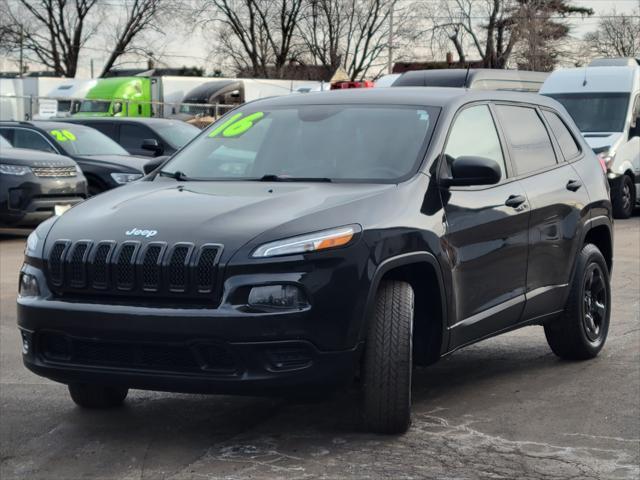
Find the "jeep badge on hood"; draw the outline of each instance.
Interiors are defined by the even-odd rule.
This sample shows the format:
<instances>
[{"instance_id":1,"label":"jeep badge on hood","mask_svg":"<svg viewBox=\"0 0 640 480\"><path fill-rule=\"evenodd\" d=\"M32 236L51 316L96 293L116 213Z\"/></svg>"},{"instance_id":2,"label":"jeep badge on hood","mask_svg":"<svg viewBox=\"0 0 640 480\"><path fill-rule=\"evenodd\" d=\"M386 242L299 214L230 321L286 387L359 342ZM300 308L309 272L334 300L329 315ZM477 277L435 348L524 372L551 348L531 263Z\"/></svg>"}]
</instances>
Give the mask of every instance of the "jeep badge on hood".
<instances>
[{"instance_id":1,"label":"jeep badge on hood","mask_svg":"<svg viewBox=\"0 0 640 480\"><path fill-rule=\"evenodd\" d=\"M132 229L125 232L126 236L143 236L147 238L153 237L157 234L157 230L144 230L136 228L132 228Z\"/></svg>"}]
</instances>

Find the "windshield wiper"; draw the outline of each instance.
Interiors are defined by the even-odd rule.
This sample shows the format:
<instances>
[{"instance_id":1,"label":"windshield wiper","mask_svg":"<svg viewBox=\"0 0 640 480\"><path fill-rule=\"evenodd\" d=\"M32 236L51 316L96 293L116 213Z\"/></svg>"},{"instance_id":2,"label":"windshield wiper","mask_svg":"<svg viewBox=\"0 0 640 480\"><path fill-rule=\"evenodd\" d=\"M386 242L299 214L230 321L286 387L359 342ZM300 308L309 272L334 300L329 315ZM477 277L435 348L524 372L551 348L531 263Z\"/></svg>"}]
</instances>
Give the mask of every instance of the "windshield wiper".
<instances>
[{"instance_id":1,"label":"windshield wiper","mask_svg":"<svg viewBox=\"0 0 640 480\"><path fill-rule=\"evenodd\" d=\"M255 180L269 182L267 181L280 182L328 182L328 183L332 182L332 179L325 177L295 177L283 175L271 174L265 174L260 178Z\"/></svg>"},{"instance_id":2,"label":"windshield wiper","mask_svg":"<svg viewBox=\"0 0 640 480\"><path fill-rule=\"evenodd\" d=\"M183 173L185 172L180 171L168 172L164 171L160 171L158 175L165 177L173 178L179 181L187 181L191 179Z\"/></svg>"}]
</instances>

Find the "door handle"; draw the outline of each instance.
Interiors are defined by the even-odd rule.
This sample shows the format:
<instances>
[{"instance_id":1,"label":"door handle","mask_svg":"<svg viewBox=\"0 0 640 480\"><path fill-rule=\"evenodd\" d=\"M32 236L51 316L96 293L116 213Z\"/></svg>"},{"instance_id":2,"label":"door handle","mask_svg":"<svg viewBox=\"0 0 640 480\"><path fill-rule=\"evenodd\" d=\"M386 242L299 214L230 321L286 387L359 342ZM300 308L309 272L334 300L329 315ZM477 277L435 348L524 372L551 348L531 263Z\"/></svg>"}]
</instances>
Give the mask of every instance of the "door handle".
<instances>
[{"instance_id":1,"label":"door handle","mask_svg":"<svg viewBox=\"0 0 640 480\"><path fill-rule=\"evenodd\" d=\"M522 195L511 195L505 202L505 206L516 208L520 206L524 203L526 202L526 197Z\"/></svg>"},{"instance_id":2,"label":"door handle","mask_svg":"<svg viewBox=\"0 0 640 480\"><path fill-rule=\"evenodd\" d=\"M569 190L573 192L577 191L582 186L582 182L578 180L571 180L567 183L566 188Z\"/></svg>"}]
</instances>

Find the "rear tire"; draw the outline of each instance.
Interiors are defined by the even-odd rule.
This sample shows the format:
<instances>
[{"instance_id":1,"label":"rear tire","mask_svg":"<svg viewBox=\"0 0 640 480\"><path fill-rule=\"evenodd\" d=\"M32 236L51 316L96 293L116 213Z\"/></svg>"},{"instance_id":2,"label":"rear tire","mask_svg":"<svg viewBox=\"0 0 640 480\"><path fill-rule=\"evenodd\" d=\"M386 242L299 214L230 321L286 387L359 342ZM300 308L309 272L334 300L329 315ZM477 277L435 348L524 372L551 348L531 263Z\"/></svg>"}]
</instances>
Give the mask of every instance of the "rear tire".
<instances>
[{"instance_id":1,"label":"rear tire","mask_svg":"<svg viewBox=\"0 0 640 480\"><path fill-rule=\"evenodd\" d=\"M122 387L116 387L88 384L71 384L68 387L71 398L79 407L90 409L106 409L118 407L122 405L128 393L128 388Z\"/></svg>"},{"instance_id":2,"label":"rear tire","mask_svg":"<svg viewBox=\"0 0 640 480\"><path fill-rule=\"evenodd\" d=\"M403 433L409 428L411 421L412 336L413 332L414 294L412 287L408 283L399 281L382 281L376 296L374 313L369 321L364 354L362 373L362 401L364 426L366 430L385 434Z\"/></svg>"},{"instance_id":3,"label":"rear tire","mask_svg":"<svg viewBox=\"0 0 640 480\"><path fill-rule=\"evenodd\" d=\"M594 358L604 346L608 334L611 306L611 298L608 268L604 258L599 249L592 244L586 244L578 256L575 274L566 307L562 317L544 326L547 341L553 352L559 357L569 360L584 360Z\"/></svg>"},{"instance_id":4,"label":"rear tire","mask_svg":"<svg viewBox=\"0 0 640 480\"><path fill-rule=\"evenodd\" d=\"M622 179L620 187L615 197L612 198L614 218L627 219L632 215L636 200L635 184L632 178L628 175L624 175Z\"/></svg>"}]
</instances>

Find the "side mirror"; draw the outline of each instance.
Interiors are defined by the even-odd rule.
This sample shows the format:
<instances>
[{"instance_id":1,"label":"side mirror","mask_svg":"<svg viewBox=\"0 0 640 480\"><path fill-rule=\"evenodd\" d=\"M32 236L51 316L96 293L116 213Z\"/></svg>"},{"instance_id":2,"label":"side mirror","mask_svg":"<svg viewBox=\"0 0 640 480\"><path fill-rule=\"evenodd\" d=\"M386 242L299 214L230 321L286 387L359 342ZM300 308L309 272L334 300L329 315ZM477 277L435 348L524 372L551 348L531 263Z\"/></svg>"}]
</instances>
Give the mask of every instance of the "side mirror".
<instances>
[{"instance_id":1,"label":"side mirror","mask_svg":"<svg viewBox=\"0 0 640 480\"><path fill-rule=\"evenodd\" d=\"M144 164L143 169L144 173L147 175L153 172L161 166L167 158L168 157L164 157L160 158L156 158Z\"/></svg>"},{"instance_id":2,"label":"side mirror","mask_svg":"<svg viewBox=\"0 0 640 480\"><path fill-rule=\"evenodd\" d=\"M154 156L158 156L164 154L164 148L159 143L156 139L145 139L142 141L141 148L144 150L150 151L154 153Z\"/></svg>"},{"instance_id":3,"label":"side mirror","mask_svg":"<svg viewBox=\"0 0 640 480\"><path fill-rule=\"evenodd\" d=\"M441 179L441 183L445 186L470 186L493 185L499 182L502 175L500 167L496 161L487 158L471 156L462 156L453 160L450 165L451 177Z\"/></svg>"}]
</instances>

